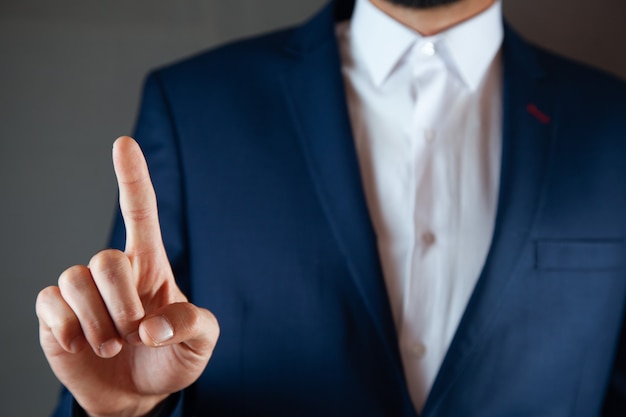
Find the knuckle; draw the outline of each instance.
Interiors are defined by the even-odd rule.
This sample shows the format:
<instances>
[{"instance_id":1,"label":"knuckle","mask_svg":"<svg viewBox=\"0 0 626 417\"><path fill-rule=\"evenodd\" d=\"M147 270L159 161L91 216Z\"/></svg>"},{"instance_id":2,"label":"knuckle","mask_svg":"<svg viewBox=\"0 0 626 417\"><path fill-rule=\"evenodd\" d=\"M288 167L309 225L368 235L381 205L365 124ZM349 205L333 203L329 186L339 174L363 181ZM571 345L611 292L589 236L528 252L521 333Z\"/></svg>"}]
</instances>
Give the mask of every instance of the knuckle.
<instances>
[{"instance_id":1,"label":"knuckle","mask_svg":"<svg viewBox=\"0 0 626 417\"><path fill-rule=\"evenodd\" d=\"M90 259L89 264L89 268L95 271L104 271L111 270L115 271L121 269L127 261L127 259L123 252L115 249L107 249L99 252Z\"/></svg>"},{"instance_id":2,"label":"knuckle","mask_svg":"<svg viewBox=\"0 0 626 417\"><path fill-rule=\"evenodd\" d=\"M36 303L38 305L44 304L50 300L51 299L57 296L58 292L58 287L54 286L48 286L40 291L37 296L37 300Z\"/></svg>"},{"instance_id":3,"label":"knuckle","mask_svg":"<svg viewBox=\"0 0 626 417\"><path fill-rule=\"evenodd\" d=\"M91 340L95 340L98 342L103 342L111 337L109 335L114 332L109 331L109 327L105 321L96 319L91 320L82 322L80 324L84 334Z\"/></svg>"},{"instance_id":4,"label":"knuckle","mask_svg":"<svg viewBox=\"0 0 626 417\"><path fill-rule=\"evenodd\" d=\"M59 288L54 286L50 286L43 289L38 293L35 304L37 317L41 320L51 307L53 300L58 296Z\"/></svg>"},{"instance_id":5,"label":"knuckle","mask_svg":"<svg viewBox=\"0 0 626 417\"><path fill-rule=\"evenodd\" d=\"M125 306L111 312L111 314L114 320L119 323L131 323L136 322L140 320L144 317L145 313L144 313L143 309L136 308Z\"/></svg>"},{"instance_id":6,"label":"knuckle","mask_svg":"<svg viewBox=\"0 0 626 417\"><path fill-rule=\"evenodd\" d=\"M72 335L76 333L79 328L79 324L76 318L70 317L65 317L53 316L54 318L48 325L52 330L53 328L54 333L59 335L63 338L68 338Z\"/></svg>"},{"instance_id":7,"label":"knuckle","mask_svg":"<svg viewBox=\"0 0 626 417\"><path fill-rule=\"evenodd\" d=\"M198 308L190 304L189 306L194 310L193 314L193 318L190 319L190 324L193 328L206 334L214 344L219 336L220 330L219 324L217 319L213 313L207 309L202 308Z\"/></svg>"},{"instance_id":8,"label":"knuckle","mask_svg":"<svg viewBox=\"0 0 626 417\"><path fill-rule=\"evenodd\" d=\"M48 328L53 329L56 333L61 334L72 333L78 325L77 318L69 311L58 308L60 295L58 287L50 286L40 291L37 298L36 307L36 313L41 322L45 324Z\"/></svg>"},{"instance_id":9,"label":"knuckle","mask_svg":"<svg viewBox=\"0 0 626 417\"><path fill-rule=\"evenodd\" d=\"M146 183L150 183L149 175L145 172L139 171L134 173L136 174L131 176L122 178L118 178L118 181L125 186L130 187L142 187Z\"/></svg>"},{"instance_id":10,"label":"knuckle","mask_svg":"<svg viewBox=\"0 0 626 417\"><path fill-rule=\"evenodd\" d=\"M220 326L216 316L208 310L205 310L208 317L209 322L209 326L208 326L212 333L212 337L215 343L219 337L220 333Z\"/></svg>"},{"instance_id":11,"label":"knuckle","mask_svg":"<svg viewBox=\"0 0 626 417\"><path fill-rule=\"evenodd\" d=\"M90 260L89 267L93 274L93 277L96 282L107 285L115 285L120 278L124 278L126 275L131 273L130 261L124 253L120 251L112 249L108 249L100 252L97 254Z\"/></svg>"},{"instance_id":12,"label":"knuckle","mask_svg":"<svg viewBox=\"0 0 626 417\"><path fill-rule=\"evenodd\" d=\"M85 266L79 265L75 265L65 270L60 276L58 280L58 284L60 289L67 288L71 288L80 289L86 287L86 281L90 276L89 270Z\"/></svg>"},{"instance_id":13,"label":"knuckle","mask_svg":"<svg viewBox=\"0 0 626 417\"><path fill-rule=\"evenodd\" d=\"M187 331L192 331L198 328L201 324L201 317L197 309L192 304L188 303L180 303L179 308L179 313L181 318L182 324Z\"/></svg>"},{"instance_id":14,"label":"knuckle","mask_svg":"<svg viewBox=\"0 0 626 417\"><path fill-rule=\"evenodd\" d=\"M151 204L146 207L129 209L125 210L124 215L125 218L132 220L136 222L141 222L145 220L149 220L155 218L157 215L157 210L156 205Z\"/></svg>"}]
</instances>

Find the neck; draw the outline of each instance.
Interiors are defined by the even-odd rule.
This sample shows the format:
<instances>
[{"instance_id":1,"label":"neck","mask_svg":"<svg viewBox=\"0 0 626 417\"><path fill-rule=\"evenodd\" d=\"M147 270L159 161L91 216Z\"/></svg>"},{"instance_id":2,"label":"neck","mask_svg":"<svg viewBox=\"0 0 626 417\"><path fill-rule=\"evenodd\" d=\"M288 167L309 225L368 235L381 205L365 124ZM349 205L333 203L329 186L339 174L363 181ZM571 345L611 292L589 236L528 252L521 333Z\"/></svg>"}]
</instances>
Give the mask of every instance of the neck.
<instances>
[{"instance_id":1,"label":"neck","mask_svg":"<svg viewBox=\"0 0 626 417\"><path fill-rule=\"evenodd\" d=\"M463 0L453 3L424 9L412 8L392 3L388 0L368 0L375 6L399 22L425 36L429 36L434 35L456 25L477 15L489 8L496 0Z\"/></svg>"}]
</instances>

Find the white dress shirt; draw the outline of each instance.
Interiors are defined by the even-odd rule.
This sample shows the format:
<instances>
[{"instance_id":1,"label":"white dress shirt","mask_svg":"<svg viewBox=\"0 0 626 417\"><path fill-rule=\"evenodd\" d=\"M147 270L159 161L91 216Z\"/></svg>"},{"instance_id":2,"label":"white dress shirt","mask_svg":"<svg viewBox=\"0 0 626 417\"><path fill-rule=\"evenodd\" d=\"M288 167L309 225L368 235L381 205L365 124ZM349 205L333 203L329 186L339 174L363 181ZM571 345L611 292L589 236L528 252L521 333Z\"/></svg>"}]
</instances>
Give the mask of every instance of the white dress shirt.
<instances>
[{"instance_id":1,"label":"white dress shirt","mask_svg":"<svg viewBox=\"0 0 626 417\"><path fill-rule=\"evenodd\" d=\"M357 0L351 21L338 24L337 29L350 115L368 207L377 237L377 243L396 327L406 380L415 408L421 411L485 262L494 227L501 156L501 64L500 51L503 35L500 2L496 3L483 13L435 36L424 37L388 16L366 0Z\"/></svg>"}]
</instances>

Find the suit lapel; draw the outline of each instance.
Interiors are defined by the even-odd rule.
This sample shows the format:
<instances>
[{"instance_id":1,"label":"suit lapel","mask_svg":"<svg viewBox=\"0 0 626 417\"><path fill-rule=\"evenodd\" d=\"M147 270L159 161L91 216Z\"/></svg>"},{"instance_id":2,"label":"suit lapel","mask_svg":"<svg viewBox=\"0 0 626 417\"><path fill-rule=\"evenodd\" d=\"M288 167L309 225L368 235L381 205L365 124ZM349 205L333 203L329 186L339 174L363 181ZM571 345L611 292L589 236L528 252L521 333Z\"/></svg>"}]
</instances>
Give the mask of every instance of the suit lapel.
<instances>
[{"instance_id":1,"label":"suit lapel","mask_svg":"<svg viewBox=\"0 0 626 417\"><path fill-rule=\"evenodd\" d=\"M290 114L318 196L331 229L346 259L353 281L356 302L362 302L395 367L394 371L400 389L405 386L392 316L376 245L376 240L366 204L349 118L341 69L341 65L335 33L332 4L297 31L287 49L291 62L283 76L285 96L289 106Z\"/></svg>"},{"instance_id":2,"label":"suit lapel","mask_svg":"<svg viewBox=\"0 0 626 417\"><path fill-rule=\"evenodd\" d=\"M503 48L504 69L503 102L503 140L501 174L495 230L489 253L483 270L432 389L424 409L424 416L436 415L438 408L462 372L470 356L475 355L481 340L487 339L492 319L507 302L502 296L514 272L518 258L531 233L534 217L540 204L545 175L548 169L550 144L555 124L556 110L546 75L540 66L535 52L507 27Z\"/></svg>"},{"instance_id":3,"label":"suit lapel","mask_svg":"<svg viewBox=\"0 0 626 417\"><path fill-rule=\"evenodd\" d=\"M323 209L352 274L356 293L365 306L371 320L392 358L398 381L405 384L389 302L380 266L375 236L367 209L347 111L339 55L334 33L332 2L325 10L297 31L287 49L291 62L283 76L284 92L295 128ZM491 320L505 302L502 295L514 271L519 254L529 239L535 214L540 203L544 180L549 162L549 151L557 113L547 78L540 65L534 51L507 28L503 47L504 71L503 145L500 187L494 235L486 263L423 410L423 416L434 415L462 372L467 361L488 334Z\"/></svg>"}]
</instances>

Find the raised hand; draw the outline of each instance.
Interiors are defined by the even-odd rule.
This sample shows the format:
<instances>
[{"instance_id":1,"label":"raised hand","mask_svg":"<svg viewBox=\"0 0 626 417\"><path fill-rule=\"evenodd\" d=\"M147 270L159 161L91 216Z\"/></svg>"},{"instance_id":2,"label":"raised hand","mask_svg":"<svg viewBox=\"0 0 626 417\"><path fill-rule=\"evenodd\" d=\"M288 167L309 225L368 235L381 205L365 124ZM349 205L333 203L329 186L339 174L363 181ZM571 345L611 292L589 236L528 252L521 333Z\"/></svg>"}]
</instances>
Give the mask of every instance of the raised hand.
<instances>
[{"instance_id":1,"label":"raised hand","mask_svg":"<svg viewBox=\"0 0 626 417\"><path fill-rule=\"evenodd\" d=\"M190 304L177 286L162 242L155 196L144 157L137 143L129 137L121 137L114 143L113 158L120 194L120 204L127 235L125 251L105 250L95 255L86 266L73 266L62 273L56 286L47 287L39 293L36 304L40 327L40 342L52 370L90 416L140 416L146 414L169 395L187 387L198 378L208 363L219 334L218 322L209 311Z\"/></svg>"}]
</instances>

